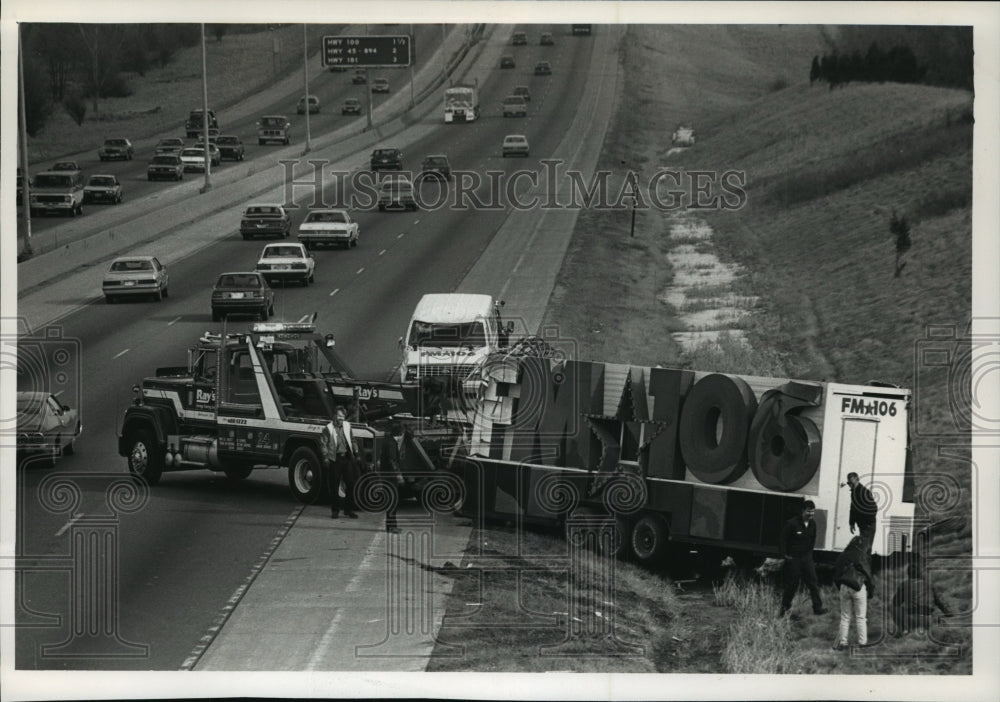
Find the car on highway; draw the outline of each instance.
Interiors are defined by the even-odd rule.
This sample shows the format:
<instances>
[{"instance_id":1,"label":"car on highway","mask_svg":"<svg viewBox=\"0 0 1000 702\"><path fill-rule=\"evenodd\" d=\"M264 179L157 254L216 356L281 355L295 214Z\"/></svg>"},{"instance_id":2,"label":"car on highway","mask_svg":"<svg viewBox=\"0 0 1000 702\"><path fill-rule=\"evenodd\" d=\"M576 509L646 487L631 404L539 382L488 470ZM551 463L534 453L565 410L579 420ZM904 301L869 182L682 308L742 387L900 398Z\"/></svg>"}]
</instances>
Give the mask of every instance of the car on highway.
<instances>
[{"instance_id":1,"label":"car on highway","mask_svg":"<svg viewBox=\"0 0 1000 702\"><path fill-rule=\"evenodd\" d=\"M317 96L313 95L308 95L308 110L310 114L316 114L320 112L320 102ZM296 110L299 115L305 114L307 100L305 96L299 99Z\"/></svg>"},{"instance_id":2,"label":"car on highway","mask_svg":"<svg viewBox=\"0 0 1000 702\"><path fill-rule=\"evenodd\" d=\"M84 203L94 203L103 202L113 204L120 204L123 200L123 195L122 186L115 175L107 174L96 174L89 177L87 183L84 188Z\"/></svg>"},{"instance_id":3,"label":"car on highway","mask_svg":"<svg viewBox=\"0 0 1000 702\"><path fill-rule=\"evenodd\" d=\"M204 148L198 146L194 147L187 147L181 151L180 156L185 171L203 172L205 169L205 158L206 152ZM214 156L210 154L209 160L213 166L217 165Z\"/></svg>"},{"instance_id":4,"label":"car on highway","mask_svg":"<svg viewBox=\"0 0 1000 702\"><path fill-rule=\"evenodd\" d=\"M441 179L450 180L452 177L450 162L447 156L443 154L433 154L424 158L421 164L421 172L427 174L437 177Z\"/></svg>"},{"instance_id":5,"label":"car on highway","mask_svg":"<svg viewBox=\"0 0 1000 702\"><path fill-rule=\"evenodd\" d=\"M402 170L402 152L397 148L378 148L373 151L370 158L370 171L377 172L387 170Z\"/></svg>"},{"instance_id":6,"label":"car on highway","mask_svg":"<svg viewBox=\"0 0 1000 702\"><path fill-rule=\"evenodd\" d=\"M526 117L528 113L527 110L527 105L523 97L515 95L509 95L503 99L502 103L503 117Z\"/></svg>"},{"instance_id":7,"label":"car on highway","mask_svg":"<svg viewBox=\"0 0 1000 702\"><path fill-rule=\"evenodd\" d=\"M267 244L262 251L256 266L256 270L263 275L270 285L275 281L287 282L294 281L306 286L314 281L315 260L302 243Z\"/></svg>"},{"instance_id":8,"label":"car on highway","mask_svg":"<svg viewBox=\"0 0 1000 702\"><path fill-rule=\"evenodd\" d=\"M258 145L263 145L267 143L274 142L286 145L290 144L290 130L291 124L285 115L268 115L263 117L257 122L256 129L258 141Z\"/></svg>"},{"instance_id":9,"label":"car on highway","mask_svg":"<svg viewBox=\"0 0 1000 702\"><path fill-rule=\"evenodd\" d=\"M528 43L527 36L526 32L513 32L511 40L511 44L515 46L525 45Z\"/></svg>"},{"instance_id":10,"label":"car on highway","mask_svg":"<svg viewBox=\"0 0 1000 702\"><path fill-rule=\"evenodd\" d=\"M204 110L200 108L190 111L188 119L185 122L185 131L186 137L191 138L196 137L203 133L205 125L205 121L203 118ZM214 131L217 136L219 132L219 124L214 110L210 109L207 111L208 117L207 125L210 135Z\"/></svg>"},{"instance_id":11,"label":"car on highway","mask_svg":"<svg viewBox=\"0 0 1000 702\"><path fill-rule=\"evenodd\" d=\"M64 161L56 162L50 170L53 171L79 171L81 170L78 162L70 160L68 161Z\"/></svg>"},{"instance_id":12,"label":"car on highway","mask_svg":"<svg viewBox=\"0 0 1000 702\"><path fill-rule=\"evenodd\" d=\"M387 175L379 185L378 194L378 211L397 210L417 210L417 205L411 181L405 175Z\"/></svg>"},{"instance_id":13,"label":"car on highway","mask_svg":"<svg viewBox=\"0 0 1000 702\"><path fill-rule=\"evenodd\" d=\"M53 467L58 457L73 454L76 439L82 433L82 424L77 411L60 402L56 396L48 392L38 391L16 391L16 414L17 432L16 445L18 466L30 456L41 455L48 467Z\"/></svg>"},{"instance_id":14,"label":"car on highway","mask_svg":"<svg viewBox=\"0 0 1000 702\"><path fill-rule=\"evenodd\" d=\"M309 211L297 230L297 237L299 241L307 249L324 245L337 245L349 248L358 244L359 238L359 223L353 220L347 210L341 209L315 209Z\"/></svg>"},{"instance_id":15,"label":"car on highway","mask_svg":"<svg viewBox=\"0 0 1000 702\"><path fill-rule=\"evenodd\" d=\"M166 266L160 263L155 256L143 255L130 255L116 258L104 275L102 282L102 291L107 303L111 304L120 298L140 296L152 297L158 301L169 296L169 278Z\"/></svg>"},{"instance_id":16,"label":"car on highway","mask_svg":"<svg viewBox=\"0 0 1000 702\"><path fill-rule=\"evenodd\" d=\"M546 61L539 61L535 66L534 71L534 75L539 76L546 76L551 75L552 71L550 62Z\"/></svg>"},{"instance_id":17,"label":"car on highway","mask_svg":"<svg viewBox=\"0 0 1000 702\"><path fill-rule=\"evenodd\" d=\"M176 154L159 154L154 156L147 166L147 177L149 181L161 179L167 179L179 181L183 179L185 165L180 156Z\"/></svg>"},{"instance_id":18,"label":"car on highway","mask_svg":"<svg viewBox=\"0 0 1000 702\"><path fill-rule=\"evenodd\" d=\"M372 93L390 93L389 81L384 78L377 78L373 80L372 87Z\"/></svg>"},{"instance_id":19,"label":"car on highway","mask_svg":"<svg viewBox=\"0 0 1000 702\"><path fill-rule=\"evenodd\" d=\"M226 315L252 315L266 321L274 312L274 292L260 272L251 272L229 272L221 274L214 285L211 298L211 311L213 321L221 321Z\"/></svg>"},{"instance_id":20,"label":"car on highway","mask_svg":"<svg viewBox=\"0 0 1000 702\"><path fill-rule=\"evenodd\" d=\"M361 115L361 101L356 98L346 98L342 106L342 115Z\"/></svg>"},{"instance_id":21,"label":"car on highway","mask_svg":"<svg viewBox=\"0 0 1000 702\"><path fill-rule=\"evenodd\" d=\"M513 95L522 97L526 102L531 102L531 95L528 86L522 85L518 85L514 87L512 93Z\"/></svg>"},{"instance_id":22,"label":"car on highway","mask_svg":"<svg viewBox=\"0 0 1000 702\"><path fill-rule=\"evenodd\" d=\"M291 220L289 212L280 204L264 203L255 203L247 206L242 215L240 226L241 235L244 240L259 236L277 236L281 238L286 238L290 235Z\"/></svg>"},{"instance_id":23,"label":"car on highway","mask_svg":"<svg viewBox=\"0 0 1000 702\"><path fill-rule=\"evenodd\" d=\"M117 160L132 160L134 155L134 149L130 141L124 138L110 138L105 140L103 144L98 151L100 161Z\"/></svg>"},{"instance_id":24,"label":"car on highway","mask_svg":"<svg viewBox=\"0 0 1000 702\"><path fill-rule=\"evenodd\" d=\"M502 145L502 156L506 157L509 155L518 155L529 156L529 144L525 135L512 134L505 136Z\"/></svg>"},{"instance_id":25,"label":"car on highway","mask_svg":"<svg viewBox=\"0 0 1000 702\"><path fill-rule=\"evenodd\" d=\"M539 44L543 46L549 46L554 45L554 39L551 33L546 32L541 34L540 37Z\"/></svg>"},{"instance_id":26,"label":"car on highway","mask_svg":"<svg viewBox=\"0 0 1000 702\"><path fill-rule=\"evenodd\" d=\"M365 69L358 69L352 77L352 84L359 85L366 84L367 81Z\"/></svg>"},{"instance_id":27,"label":"car on highway","mask_svg":"<svg viewBox=\"0 0 1000 702\"><path fill-rule=\"evenodd\" d=\"M62 213L72 216L83 214L83 197L84 183L82 173L78 170L64 170L62 171L47 171L37 174L32 178L29 199L29 209L32 216L51 213Z\"/></svg>"},{"instance_id":28,"label":"car on highway","mask_svg":"<svg viewBox=\"0 0 1000 702\"><path fill-rule=\"evenodd\" d=\"M166 138L159 140L154 151L154 155L169 154L178 154L185 146L184 140L180 138Z\"/></svg>"},{"instance_id":29,"label":"car on highway","mask_svg":"<svg viewBox=\"0 0 1000 702\"><path fill-rule=\"evenodd\" d=\"M503 55L500 60L500 69L510 69L515 68L515 62L513 56L507 55Z\"/></svg>"},{"instance_id":30,"label":"car on highway","mask_svg":"<svg viewBox=\"0 0 1000 702\"><path fill-rule=\"evenodd\" d=\"M212 165L215 166L221 165L222 157L222 153L218 146L215 138L210 138L208 142L210 158ZM191 146L199 149L204 147L204 139L199 139Z\"/></svg>"},{"instance_id":31,"label":"car on highway","mask_svg":"<svg viewBox=\"0 0 1000 702\"><path fill-rule=\"evenodd\" d=\"M245 147L240 137L233 135L220 135L216 140L216 145L220 153L220 158L224 159L240 161L244 160L245 156Z\"/></svg>"}]
</instances>

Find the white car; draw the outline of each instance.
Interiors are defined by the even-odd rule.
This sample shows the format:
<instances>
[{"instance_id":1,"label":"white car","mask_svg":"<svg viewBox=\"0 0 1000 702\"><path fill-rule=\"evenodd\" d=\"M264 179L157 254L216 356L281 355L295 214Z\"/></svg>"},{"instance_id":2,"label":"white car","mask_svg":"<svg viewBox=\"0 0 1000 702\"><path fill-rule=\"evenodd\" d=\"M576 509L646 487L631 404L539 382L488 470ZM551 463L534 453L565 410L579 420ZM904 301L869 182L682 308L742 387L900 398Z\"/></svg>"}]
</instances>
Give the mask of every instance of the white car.
<instances>
[{"instance_id":1,"label":"white car","mask_svg":"<svg viewBox=\"0 0 1000 702\"><path fill-rule=\"evenodd\" d=\"M180 153L180 157L185 171L205 171L205 149L199 146L197 147L188 147L183 149ZM217 164L215 156L210 150L209 155L213 166Z\"/></svg>"},{"instance_id":2,"label":"white car","mask_svg":"<svg viewBox=\"0 0 1000 702\"><path fill-rule=\"evenodd\" d=\"M287 282L296 281L304 285L314 282L315 260L302 243L274 243L265 246L256 265L256 270L263 275L269 284L275 281Z\"/></svg>"},{"instance_id":3,"label":"white car","mask_svg":"<svg viewBox=\"0 0 1000 702\"><path fill-rule=\"evenodd\" d=\"M509 155L518 155L529 156L529 145L526 136L513 134L505 136L502 146L502 156L506 157Z\"/></svg>"},{"instance_id":4,"label":"white car","mask_svg":"<svg viewBox=\"0 0 1000 702\"><path fill-rule=\"evenodd\" d=\"M108 304L112 304L119 298L134 296L150 296L159 301L168 296L169 279L166 267L153 256L123 256L115 259L104 276L102 283L102 291Z\"/></svg>"},{"instance_id":5,"label":"white car","mask_svg":"<svg viewBox=\"0 0 1000 702\"><path fill-rule=\"evenodd\" d=\"M346 248L357 246L359 237L359 224L352 220L347 210L341 209L316 209L309 212L298 229L297 238L307 249L322 244L332 244L341 245Z\"/></svg>"}]
</instances>

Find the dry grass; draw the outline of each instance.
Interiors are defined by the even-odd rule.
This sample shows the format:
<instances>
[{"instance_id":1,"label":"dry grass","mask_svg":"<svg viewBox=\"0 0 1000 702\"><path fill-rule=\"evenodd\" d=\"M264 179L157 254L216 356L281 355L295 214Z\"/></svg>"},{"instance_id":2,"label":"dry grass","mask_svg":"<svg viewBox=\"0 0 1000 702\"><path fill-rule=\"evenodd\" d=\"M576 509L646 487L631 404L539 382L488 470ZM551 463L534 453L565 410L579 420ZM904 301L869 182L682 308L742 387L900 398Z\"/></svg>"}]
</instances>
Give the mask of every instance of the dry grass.
<instances>
[{"instance_id":1,"label":"dry grass","mask_svg":"<svg viewBox=\"0 0 1000 702\"><path fill-rule=\"evenodd\" d=\"M95 114L91 101L86 101L88 112L83 124L78 126L61 107L56 107L41 133L28 141L29 160L33 163L78 153L82 145L99 145L106 136L125 136L133 141L167 132L176 136L190 110L202 104L201 46L196 46L179 50L174 60L164 68L150 68L142 78L129 76L134 93L126 98L108 98L99 101L99 112ZM262 24L259 31L226 35L220 43L212 36L206 36L206 56L209 102L213 109L220 110L296 71L302 71L302 25L285 25L270 31ZM339 32L340 25L308 25L309 44L317 55L322 35ZM312 56L309 71L314 76L322 74L318 59ZM274 41L279 41L280 51L275 60L273 50Z\"/></svg>"},{"instance_id":2,"label":"dry grass","mask_svg":"<svg viewBox=\"0 0 1000 702\"><path fill-rule=\"evenodd\" d=\"M581 672L655 672L660 670L658 660L665 641L673 641L679 606L668 583L642 569L588 552L577 569L571 567L565 540L560 536L500 527L473 531L465 559L455 574L454 587L428 671L531 672L562 670ZM571 588L571 572L578 578Z\"/></svg>"}]
</instances>

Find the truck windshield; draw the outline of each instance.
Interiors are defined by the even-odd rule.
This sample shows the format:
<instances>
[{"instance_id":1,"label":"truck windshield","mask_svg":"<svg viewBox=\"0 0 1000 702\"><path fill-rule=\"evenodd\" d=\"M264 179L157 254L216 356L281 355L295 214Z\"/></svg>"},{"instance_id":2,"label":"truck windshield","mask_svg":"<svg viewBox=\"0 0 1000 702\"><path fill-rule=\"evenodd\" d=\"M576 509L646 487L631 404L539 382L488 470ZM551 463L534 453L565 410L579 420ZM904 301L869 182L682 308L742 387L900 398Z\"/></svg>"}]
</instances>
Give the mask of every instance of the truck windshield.
<instances>
[{"instance_id":1,"label":"truck windshield","mask_svg":"<svg viewBox=\"0 0 1000 702\"><path fill-rule=\"evenodd\" d=\"M34 179L33 184L36 188L67 188L71 187L71 181L70 176L60 175L37 174Z\"/></svg>"},{"instance_id":2,"label":"truck windshield","mask_svg":"<svg viewBox=\"0 0 1000 702\"><path fill-rule=\"evenodd\" d=\"M438 324L414 321L410 332L408 344L414 347L459 347L470 346L478 348L486 345L485 327L481 321L455 324Z\"/></svg>"}]
</instances>

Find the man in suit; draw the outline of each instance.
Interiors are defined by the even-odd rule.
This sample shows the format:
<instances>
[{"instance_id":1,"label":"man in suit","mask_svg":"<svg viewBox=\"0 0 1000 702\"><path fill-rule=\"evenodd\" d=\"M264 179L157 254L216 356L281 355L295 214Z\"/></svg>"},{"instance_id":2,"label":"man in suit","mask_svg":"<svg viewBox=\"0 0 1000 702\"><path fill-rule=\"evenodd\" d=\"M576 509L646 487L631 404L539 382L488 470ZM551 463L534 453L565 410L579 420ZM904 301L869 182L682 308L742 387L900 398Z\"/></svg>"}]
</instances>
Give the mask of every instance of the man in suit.
<instances>
[{"instance_id":1,"label":"man in suit","mask_svg":"<svg viewBox=\"0 0 1000 702\"><path fill-rule=\"evenodd\" d=\"M400 499L399 488L403 485L402 464L406 451L403 427L398 421L390 426L390 434L384 441L379 464L379 471L383 476L386 482L386 489L393 491L394 495L389 508L386 513L386 530L390 533L400 533L396 517L399 499Z\"/></svg>"},{"instance_id":2,"label":"man in suit","mask_svg":"<svg viewBox=\"0 0 1000 702\"><path fill-rule=\"evenodd\" d=\"M805 581L810 593L814 614L824 614L827 610L823 608L813 557L816 537L815 505L810 499L803 502L801 514L789 520L785 525L781 534L780 550L784 563L784 589L781 607L782 616L788 612L801 581Z\"/></svg>"},{"instance_id":3,"label":"man in suit","mask_svg":"<svg viewBox=\"0 0 1000 702\"><path fill-rule=\"evenodd\" d=\"M327 486L331 500L331 518L338 519L341 507L348 518L358 518L354 504L354 488L358 477L357 462L357 447L351 435L351 425L346 420L346 410L342 407L338 407L335 412L335 419L325 426L321 435L321 443L324 460ZM338 490L342 481L344 485L346 497L341 500Z\"/></svg>"},{"instance_id":4,"label":"man in suit","mask_svg":"<svg viewBox=\"0 0 1000 702\"><path fill-rule=\"evenodd\" d=\"M862 484L857 473L852 472L847 475L847 481L851 491L851 503L849 516L850 528L851 533L854 534L856 529L860 532L861 537L865 543L867 553L871 556L876 530L876 522L877 506L874 498L870 490Z\"/></svg>"}]
</instances>

